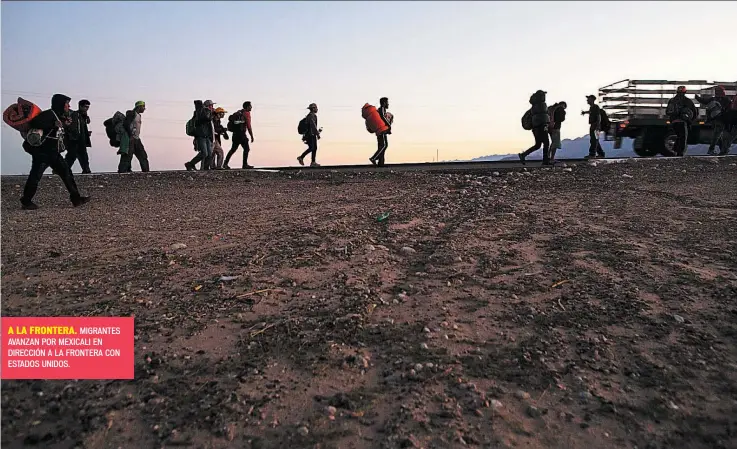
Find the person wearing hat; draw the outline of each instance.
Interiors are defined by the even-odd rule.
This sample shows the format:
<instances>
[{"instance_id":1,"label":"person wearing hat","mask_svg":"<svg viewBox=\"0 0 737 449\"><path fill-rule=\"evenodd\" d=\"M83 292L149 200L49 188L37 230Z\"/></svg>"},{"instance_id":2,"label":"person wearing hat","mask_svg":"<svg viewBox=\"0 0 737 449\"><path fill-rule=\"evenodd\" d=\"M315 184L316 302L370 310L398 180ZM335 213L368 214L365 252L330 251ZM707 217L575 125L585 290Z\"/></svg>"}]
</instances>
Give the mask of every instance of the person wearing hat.
<instances>
[{"instance_id":1,"label":"person wearing hat","mask_svg":"<svg viewBox=\"0 0 737 449\"><path fill-rule=\"evenodd\" d=\"M233 133L232 145L225 159L223 169L230 169L229 162L231 158L237 150L240 145L243 149L243 154L242 169L254 168L248 164L248 158L250 150L248 135L250 132L250 142L253 143L254 139L251 123L251 117L252 105L250 101L245 101L242 106L242 110L237 111L229 117L228 129Z\"/></svg>"},{"instance_id":2,"label":"person wearing hat","mask_svg":"<svg viewBox=\"0 0 737 449\"><path fill-rule=\"evenodd\" d=\"M550 158L550 142L548 133L548 129L550 118L546 101L546 96L547 92L539 90L530 97L529 102L532 105L530 110L532 115L532 132L535 139L535 144L527 150L518 155L520 160L524 163L527 156L541 148L543 152L542 157L543 165L551 165Z\"/></svg>"},{"instance_id":3,"label":"person wearing hat","mask_svg":"<svg viewBox=\"0 0 737 449\"><path fill-rule=\"evenodd\" d=\"M304 166L304 157L311 153L311 167L319 167L319 165L316 161L317 142L320 138L321 131L318 127L317 115L318 109L317 105L315 103L311 103L307 108L310 112L306 115L307 125L307 132L304 137L303 141L307 144L308 148L297 158L299 164Z\"/></svg>"},{"instance_id":4,"label":"person wearing hat","mask_svg":"<svg viewBox=\"0 0 737 449\"><path fill-rule=\"evenodd\" d=\"M71 170L76 160L78 159L84 175L91 173L87 148L91 147L91 132L87 129L90 123L90 119L88 115L90 104L88 100L83 99L78 102L79 109L70 113L71 123L66 129L66 135L68 138L67 153L65 159L67 164Z\"/></svg>"},{"instance_id":5,"label":"person wearing hat","mask_svg":"<svg viewBox=\"0 0 737 449\"><path fill-rule=\"evenodd\" d=\"M712 123L713 126L711 139L707 154L710 155L716 155L715 146L721 140L723 143L729 137L727 132L725 132L725 120L726 114L730 107L731 103L730 99L726 96L726 92L723 86L716 86L714 89L715 96L701 95L695 95L695 99L705 107L707 112L707 121ZM721 144L722 150L720 154L724 153L723 144ZM715 113L710 112L715 110Z\"/></svg>"},{"instance_id":6,"label":"person wearing hat","mask_svg":"<svg viewBox=\"0 0 737 449\"><path fill-rule=\"evenodd\" d=\"M590 144L589 153L587 158L604 158L605 154L600 144L598 137L598 132L601 127L601 118L600 107L595 104L596 96L592 95L588 95L586 98L589 105L590 106L589 111L582 111L581 115L589 114L589 124Z\"/></svg>"},{"instance_id":7,"label":"person wearing hat","mask_svg":"<svg viewBox=\"0 0 737 449\"><path fill-rule=\"evenodd\" d=\"M221 141L221 137L228 141L229 137L226 128L221 123L221 121L224 117L227 111L221 107L215 108L213 121L214 129L213 156L211 160L211 164L210 169L219 170L223 168L224 152Z\"/></svg>"},{"instance_id":8,"label":"person wearing hat","mask_svg":"<svg viewBox=\"0 0 737 449\"><path fill-rule=\"evenodd\" d=\"M671 122L671 125L676 135L676 139L673 150L676 155L683 156L686 152L689 129L692 123L698 116L698 110L691 99L685 96L687 91L685 86L679 86L676 91L676 95L670 99L666 108L666 115Z\"/></svg>"},{"instance_id":9,"label":"person wearing hat","mask_svg":"<svg viewBox=\"0 0 737 449\"><path fill-rule=\"evenodd\" d=\"M195 101L195 124L194 128L195 146L198 153L193 159L185 164L186 170L196 170L196 164L202 161L202 170L209 170L211 166L212 154L214 138L214 126L213 122L214 102L211 100L207 100L203 103Z\"/></svg>"},{"instance_id":10,"label":"person wearing hat","mask_svg":"<svg viewBox=\"0 0 737 449\"><path fill-rule=\"evenodd\" d=\"M141 115L145 112L146 106L144 101L137 101L134 106L134 109L126 112L126 116L124 128L129 137L128 144L125 148L122 144L119 150L121 157L118 169L118 173L132 172L132 159L134 155L138 159L142 172L149 172L149 162L146 150L141 140L141 133L142 119Z\"/></svg>"}]
</instances>

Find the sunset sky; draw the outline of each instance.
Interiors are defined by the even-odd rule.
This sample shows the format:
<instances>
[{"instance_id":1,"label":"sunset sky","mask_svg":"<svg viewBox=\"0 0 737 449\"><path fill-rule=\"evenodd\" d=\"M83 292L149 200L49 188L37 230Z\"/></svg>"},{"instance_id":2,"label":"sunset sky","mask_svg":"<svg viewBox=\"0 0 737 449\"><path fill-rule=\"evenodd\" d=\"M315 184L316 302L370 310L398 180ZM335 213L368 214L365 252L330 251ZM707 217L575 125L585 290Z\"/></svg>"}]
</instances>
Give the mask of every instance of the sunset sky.
<instances>
[{"instance_id":1,"label":"sunset sky","mask_svg":"<svg viewBox=\"0 0 737 449\"><path fill-rule=\"evenodd\" d=\"M737 2L134 2L2 2L2 109L21 96L47 109L53 93L63 93L71 97L73 110L81 98L90 99L93 137L90 152L92 171L115 171L118 158L106 139L102 122L118 110L131 109L136 100L147 101L141 134L154 170L183 169L183 163L195 155L191 139L183 133L195 99L211 99L232 113L245 100L253 101L253 126L256 140L252 147L250 163L257 166L293 165L304 147L295 129L308 104L316 101L324 133L318 152L318 163L327 164L366 163L377 142L364 128L360 107L367 102L377 105L379 97L388 96L395 119L386 162L432 161L438 149L441 160L471 158L490 154L520 152L535 141L519 124L530 95L537 89L547 90L549 103L566 100L570 115L562 130L563 138L576 138L587 133L586 118L580 115L587 94L595 94L599 87L624 79L678 79L737 80L737 63L724 38L704 39L733 29ZM2 174L28 173L30 158L20 147L20 133L2 124ZM694 16L705 24L696 26Z\"/></svg>"}]
</instances>

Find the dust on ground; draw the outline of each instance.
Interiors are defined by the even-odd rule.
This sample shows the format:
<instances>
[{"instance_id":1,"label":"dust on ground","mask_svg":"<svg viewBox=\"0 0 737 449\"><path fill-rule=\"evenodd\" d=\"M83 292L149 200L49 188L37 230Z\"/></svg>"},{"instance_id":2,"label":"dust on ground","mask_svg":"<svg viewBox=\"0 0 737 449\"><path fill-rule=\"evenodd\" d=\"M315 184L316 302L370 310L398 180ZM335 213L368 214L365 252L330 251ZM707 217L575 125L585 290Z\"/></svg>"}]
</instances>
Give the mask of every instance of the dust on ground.
<instances>
[{"instance_id":1,"label":"dust on ground","mask_svg":"<svg viewBox=\"0 0 737 449\"><path fill-rule=\"evenodd\" d=\"M2 180L2 312L4 316L135 316L135 381L2 381L2 448L460 448L736 448L737 436L737 167L731 158L636 161L535 170L371 173L182 172L78 177L80 188L94 199L82 208L72 208L58 179L44 176L36 201L42 209L22 212L18 200L24 181L7 177Z\"/></svg>"}]
</instances>

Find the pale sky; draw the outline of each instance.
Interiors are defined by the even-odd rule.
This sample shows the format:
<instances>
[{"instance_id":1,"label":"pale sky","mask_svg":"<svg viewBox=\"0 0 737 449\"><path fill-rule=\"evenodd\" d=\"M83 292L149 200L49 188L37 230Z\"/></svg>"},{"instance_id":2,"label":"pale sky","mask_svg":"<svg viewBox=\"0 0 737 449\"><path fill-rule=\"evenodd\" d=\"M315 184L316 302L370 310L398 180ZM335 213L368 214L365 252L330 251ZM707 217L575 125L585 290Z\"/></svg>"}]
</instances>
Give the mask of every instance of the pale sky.
<instances>
[{"instance_id":1,"label":"pale sky","mask_svg":"<svg viewBox=\"0 0 737 449\"><path fill-rule=\"evenodd\" d=\"M608 84L624 79L737 80L737 59L727 42L737 13L736 2L222 2L2 2L2 7L2 109L22 95L47 110L54 92L71 96L73 110L81 98L90 99L93 137L90 153L92 171L115 171L118 157L105 136L102 122L118 110L130 110L137 99L147 101L141 133L153 170L180 169L194 154L192 140L183 133L195 99L211 99L233 113L246 99L253 102L254 141L249 162L257 166L296 165L295 157L305 149L295 129L310 102L318 103L320 124L324 129L318 152L318 163L327 164L365 163L376 147L376 139L365 130L360 108L367 102L377 105L379 97L388 96L395 119L386 162L432 161L438 149L442 161L521 151L535 142L530 132L522 129L519 122L535 89L547 90L549 104L565 99L570 109L562 131L563 139L586 135L585 96ZM20 133L2 124L2 174L28 173L31 158L22 150ZM230 166L240 167L240 149Z\"/></svg>"}]
</instances>

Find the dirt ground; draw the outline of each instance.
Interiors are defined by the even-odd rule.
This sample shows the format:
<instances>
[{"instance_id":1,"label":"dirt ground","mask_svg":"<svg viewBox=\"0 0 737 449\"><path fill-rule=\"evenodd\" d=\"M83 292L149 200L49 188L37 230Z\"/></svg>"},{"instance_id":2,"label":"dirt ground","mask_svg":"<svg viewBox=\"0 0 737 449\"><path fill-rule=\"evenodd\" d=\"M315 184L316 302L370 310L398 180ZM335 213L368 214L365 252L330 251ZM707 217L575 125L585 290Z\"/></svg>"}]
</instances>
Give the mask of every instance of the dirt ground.
<instances>
[{"instance_id":1,"label":"dirt ground","mask_svg":"<svg viewBox=\"0 0 737 449\"><path fill-rule=\"evenodd\" d=\"M557 448L737 448L737 157L702 159L632 161L551 169L433 173L332 173L190 172L79 177L80 188L94 199L82 208L72 208L58 178L44 177L36 201L42 209L22 212L18 203L23 180L2 179L2 315L7 316L135 316L135 381L2 381L2 447L87 448Z\"/></svg>"}]
</instances>

